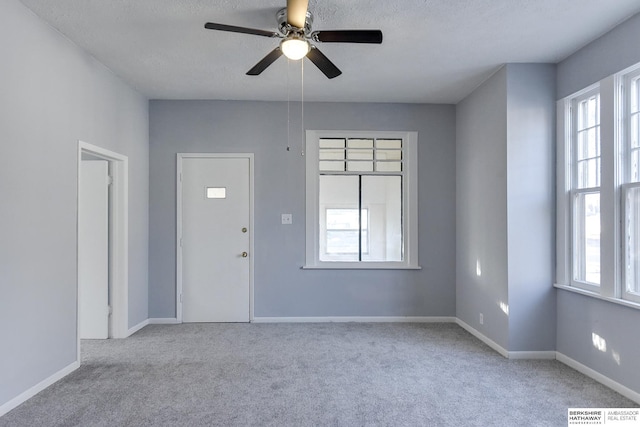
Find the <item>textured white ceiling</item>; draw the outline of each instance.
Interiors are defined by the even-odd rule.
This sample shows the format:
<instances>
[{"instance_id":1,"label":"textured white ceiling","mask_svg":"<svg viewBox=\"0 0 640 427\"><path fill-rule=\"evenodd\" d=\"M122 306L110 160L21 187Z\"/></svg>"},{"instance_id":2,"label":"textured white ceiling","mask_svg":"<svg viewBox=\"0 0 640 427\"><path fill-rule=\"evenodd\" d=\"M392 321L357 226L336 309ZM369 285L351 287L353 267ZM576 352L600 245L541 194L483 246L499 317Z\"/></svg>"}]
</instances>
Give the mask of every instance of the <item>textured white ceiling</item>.
<instances>
[{"instance_id":1,"label":"textured white ceiling","mask_svg":"<svg viewBox=\"0 0 640 427\"><path fill-rule=\"evenodd\" d=\"M367 0L310 0L310 9L315 16L314 29L382 29L384 36L383 45L316 44L344 73L330 81L306 59L304 66L304 100L327 101L435 103L454 103L464 98L502 64L509 62L558 62L640 10L640 0L391 0L381 2ZM281 58L258 77L246 76L246 72L278 44L277 39L207 30L203 26L207 21L270 30L276 30L275 12L287 3L283 0L20 0L28 7L75 43L90 53L150 99L207 99L274 100L299 99L301 83L300 63Z\"/></svg>"}]
</instances>

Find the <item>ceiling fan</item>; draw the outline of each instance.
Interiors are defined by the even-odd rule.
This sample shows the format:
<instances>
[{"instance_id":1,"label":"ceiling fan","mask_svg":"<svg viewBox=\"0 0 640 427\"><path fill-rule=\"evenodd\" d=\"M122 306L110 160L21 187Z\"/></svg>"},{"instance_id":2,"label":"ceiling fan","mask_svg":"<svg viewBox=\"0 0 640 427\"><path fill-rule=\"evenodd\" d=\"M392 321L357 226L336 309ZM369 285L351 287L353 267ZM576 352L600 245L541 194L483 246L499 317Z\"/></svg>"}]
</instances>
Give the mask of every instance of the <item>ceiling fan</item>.
<instances>
[{"instance_id":1,"label":"ceiling fan","mask_svg":"<svg viewBox=\"0 0 640 427\"><path fill-rule=\"evenodd\" d=\"M283 54L289 59L296 60L306 57L312 62L330 79L337 77L342 73L312 42L339 43L358 43L381 44L383 36L381 30L344 30L312 31L313 15L308 9L308 0L287 0L287 7L278 11L276 17L278 24L278 32L208 22L204 25L206 29L248 34L281 39L280 44L245 74L250 75L259 75L269 66Z\"/></svg>"}]
</instances>

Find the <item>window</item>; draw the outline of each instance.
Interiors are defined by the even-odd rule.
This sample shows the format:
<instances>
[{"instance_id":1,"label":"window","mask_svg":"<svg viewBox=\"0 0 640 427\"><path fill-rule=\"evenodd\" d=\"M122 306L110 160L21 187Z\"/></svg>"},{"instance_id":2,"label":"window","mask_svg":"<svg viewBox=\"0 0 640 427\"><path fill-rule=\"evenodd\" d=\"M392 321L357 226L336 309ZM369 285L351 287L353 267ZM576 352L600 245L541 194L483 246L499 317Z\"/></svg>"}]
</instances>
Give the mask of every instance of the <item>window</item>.
<instances>
[{"instance_id":1,"label":"window","mask_svg":"<svg viewBox=\"0 0 640 427\"><path fill-rule=\"evenodd\" d=\"M601 173L600 120L600 96L597 88L571 100L571 107L572 115L571 120L573 142L571 151L572 167L571 187L572 191L572 228L573 250L572 265L574 285L587 288L600 285L600 187Z\"/></svg>"},{"instance_id":2,"label":"window","mask_svg":"<svg viewBox=\"0 0 640 427\"><path fill-rule=\"evenodd\" d=\"M623 183L621 193L622 203L623 265L622 272L623 279L622 293L624 298L640 302L640 173L639 169L640 151L640 68L625 75L623 79L624 107L624 126L622 152Z\"/></svg>"},{"instance_id":3,"label":"window","mask_svg":"<svg viewBox=\"0 0 640 427\"><path fill-rule=\"evenodd\" d=\"M306 156L307 178L307 251L306 268L418 268L417 263L417 134L413 132L352 132L308 131Z\"/></svg>"},{"instance_id":4,"label":"window","mask_svg":"<svg viewBox=\"0 0 640 427\"><path fill-rule=\"evenodd\" d=\"M630 306L639 307L640 299L640 63L631 68L603 79L595 85L558 102L558 143L557 256L557 285Z\"/></svg>"}]
</instances>

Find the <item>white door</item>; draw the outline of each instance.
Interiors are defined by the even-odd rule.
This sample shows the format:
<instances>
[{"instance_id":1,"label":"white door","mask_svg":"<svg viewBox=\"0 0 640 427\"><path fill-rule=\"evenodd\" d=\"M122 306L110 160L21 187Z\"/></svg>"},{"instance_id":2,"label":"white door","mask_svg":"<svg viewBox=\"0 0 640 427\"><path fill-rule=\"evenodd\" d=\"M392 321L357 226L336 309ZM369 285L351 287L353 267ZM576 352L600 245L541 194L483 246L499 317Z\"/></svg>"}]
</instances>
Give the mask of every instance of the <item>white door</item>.
<instances>
[{"instance_id":1,"label":"white door","mask_svg":"<svg viewBox=\"0 0 640 427\"><path fill-rule=\"evenodd\" d=\"M182 162L182 313L184 322L248 322L250 318L250 237L250 158L184 158Z\"/></svg>"},{"instance_id":2,"label":"white door","mask_svg":"<svg viewBox=\"0 0 640 427\"><path fill-rule=\"evenodd\" d=\"M80 298L79 317L80 338L87 339L108 339L108 319L109 315L108 302L108 277L109 255L108 224L108 161L81 161L80 169L78 211L78 282Z\"/></svg>"}]
</instances>

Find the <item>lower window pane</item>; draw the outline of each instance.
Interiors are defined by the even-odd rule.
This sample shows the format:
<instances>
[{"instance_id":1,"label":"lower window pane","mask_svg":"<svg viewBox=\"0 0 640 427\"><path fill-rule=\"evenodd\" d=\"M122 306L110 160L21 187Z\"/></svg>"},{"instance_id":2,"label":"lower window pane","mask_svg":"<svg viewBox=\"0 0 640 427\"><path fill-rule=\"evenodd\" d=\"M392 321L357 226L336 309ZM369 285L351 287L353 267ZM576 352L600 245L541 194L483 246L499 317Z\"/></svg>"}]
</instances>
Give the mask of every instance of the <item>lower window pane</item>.
<instances>
[{"instance_id":1,"label":"lower window pane","mask_svg":"<svg viewBox=\"0 0 640 427\"><path fill-rule=\"evenodd\" d=\"M360 242L359 241L359 234L357 230L353 231L345 230L327 230L326 237L326 253L329 255L343 255L347 256L351 254L358 254ZM367 233L363 230L362 237L362 248L365 255L368 251L368 244Z\"/></svg>"},{"instance_id":2,"label":"lower window pane","mask_svg":"<svg viewBox=\"0 0 640 427\"><path fill-rule=\"evenodd\" d=\"M627 292L640 295L640 187L634 187L627 190L625 204L625 266L625 287Z\"/></svg>"},{"instance_id":3,"label":"lower window pane","mask_svg":"<svg viewBox=\"0 0 640 427\"><path fill-rule=\"evenodd\" d=\"M574 249L574 279L578 281L599 285L600 281L600 193L580 193L576 195L575 202Z\"/></svg>"},{"instance_id":4,"label":"lower window pane","mask_svg":"<svg viewBox=\"0 0 640 427\"><path fill-rule=\"evenodd\" d=\"M402 218L402 176L372 176L362 175L362 208L368 210L369 224L368 253L362 253L362 261L393 262L403 261Z\"/></svg>"},{"instance_id":5,"label":"lower window pane","mask_svg":"<svg viewBox=\"0 0 640 427\"><path fill-rule=\"evenodd\" d=\"M320 175L319 181L319 261L329 261L348 262L359 261L359 220L358 216L359 194L359 176Z\"/></svg>"},{"instance_id":6,"label":"lower window pane","mask_svg":"<svg viewBox=\"0 0 640 427\"><path fill-rule=\"evenodd\" d=\"M403 258L402 176L346 175L321 175L319 181L319 260L325 262L401 262Z\"/></svg>"}]
</instances>

